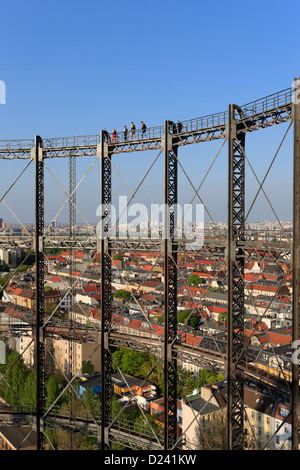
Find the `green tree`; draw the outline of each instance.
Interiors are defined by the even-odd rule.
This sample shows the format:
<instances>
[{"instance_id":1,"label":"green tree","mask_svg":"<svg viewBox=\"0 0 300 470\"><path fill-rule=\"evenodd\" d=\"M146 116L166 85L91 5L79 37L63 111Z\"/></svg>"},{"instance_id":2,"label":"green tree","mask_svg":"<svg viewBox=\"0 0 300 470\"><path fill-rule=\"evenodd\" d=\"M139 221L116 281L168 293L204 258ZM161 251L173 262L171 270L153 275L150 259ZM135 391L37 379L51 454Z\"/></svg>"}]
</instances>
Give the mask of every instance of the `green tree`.
<instances>
[{"instance_id":1,"label":"green tree","mask_svg":"<svg viewBox=\"0 0 300 470\"><path fill-rule=\"evenodd\" d=\"M207 369L202 369L198 377L198 388L200 388L205 385L220 381L224 379L224 376L221 374L217 373L214 371Z\"/></svg>"},{"instance_id":2,"label":"green tree","mask_svg":"<svg viewBox=\"0 0 300 470\"><path fill-rule=\"evenodd\" d=\"M115 291L114 297L117 298L129 299L131 297L131 293L128 291L124 290L120 290L116 292Z\"/></svg>"},{"instance_id":3,"label":"green tree","mask_svg":"<svg viewBox=\"0 0 300 470\"><path fill-rule=\"evenodd\" d=\"M113 418L121 411L122 407L122 405L118 400L115 394L113 394L112 397L112 406L111 408L112 412L112 416Z\"/></svg>"},{"instance_id":4,"label":"green tree","mask_svg":"<svg viewBox=\"0 0 300 470\"><path fill-rule=\"evenodd\" d=\"M83 365L82 370L82 374L86 373L88 374L92 374L94 371L94 365L89 361L88 361Z\"/></svg>"},{"instance_id":5,"label":"green tree","mask_svg":"<svg viewBox=\"0 0 300 470\"><path fill-rule=\"evenodd\" d=\"M114 358L120 369L126 374L138 377L140 376L140 370L144 363L148 361L149 357L147 353L140 352L129 350L118 350L113 353ZM118 370L115 364L113 364L113 369L115 373Z\"/></svg>"},{"instance_id":6,"label":"green tree","mask_svg":"<svg viewBox=\"0 0 300 470\"><path fill-rule=\"evenodd\" d=\"M192 315L190 310L185 310L178 312L177 317L178 324L179 323L185 323L185 321L188 317L188 326L190 326L196 329L197 327L197 322L196 318Z\"/></svg>"},{"instance_id":7,"label":"green tree","mask_svg":"<svg viewBox=\"0 0 300 470\"><path fill-rule=\"evenodd\" d=\"M48 379L46 383L47 399L47 404L49 405L53 403L55 401L59 394L59 383L58 379L55 375L51 375Z\"/></svg>"},{"instance_id":8,"label":"green tree","mask_svg":"<svg viewBox=\"0 0 300 470\"><path fill-rule=\"evenodd\" d=\"M26 375L26 368L22 359L20 355L16 351L12 351L12 352L8 354L7 359L6 367L6 371L9 371L6 376L6 381L1 388L2 395L7 403L14 404L20 404L19 398L22 399L23 395L24 383Z\"/></svg>"},{"instance_id":9,"label":"green tree","mask_svg":"<svg viewBox=\"0 0 300 470\"><path fill-rule=\"evenodd\" d=\"M197 382L192 372L184 369L180 367L177 368L178 377L178 381L177 388L178 398L181 398L192 393L194 389L196 389L198 385Z\"/></svg>"},{"instance_id":10,"label":"green tree","mask_svg":"<svg viewBox=\"0 0 300 470\"><path fill-rule=\"evenodd\" d=\"M125 350L123 349L117 349L117 350L113 352L113 356L114 360L112 362L112 370L113 372L117 372L118 370L117 365L122 370L121 368L123 356L125 352Z\"/></svg>"},{"instance_id":11,"label":"green tree","mask_svg":"<svg viewBox=\"0 0 300 470\"><path fill-rule=\"evenodd\" d=\"M158 392L162 393L164 389L164 380L163 361L160 361L158 357L154 356L153 354L149 354L148 359L142 366L140 370L140 375L145 378L147 377L150 382L158 387Z\"/></svg>"},{"instance_id":12,"label":"green tree","mask_svg":"<svg viewBox=\"0 0 300 470\"><path fill-rule=\"evenodd\" d=\"M189 277L189 281L188 281L190 286L197 286L201 284L203 284L203 282L202 278L200 278L197 274L193 274Z\"/></svg>"},{"instance_id":13,"label":"green tree","mask_svg":"<svg viewBox=\"0 0 300 470\"><path fill-rule=\"evenodd\" d=\"M25 381L24 388L24 400L26 404L31 405L35 405L36 403L36 374L34 371L30 371L27 376Z\"/></svg>"},{"instance_id":14,"label":"green tree","mask_svg":"<svg viewBox=\"0 0 300 470\"><path fill-rule=\"evenodd\" d=\"M218 321L222 323L225 323L227 321L228 313L227 311L223 311L225 312L221 312L218 317Z\"/></svg>"}]
</instances>

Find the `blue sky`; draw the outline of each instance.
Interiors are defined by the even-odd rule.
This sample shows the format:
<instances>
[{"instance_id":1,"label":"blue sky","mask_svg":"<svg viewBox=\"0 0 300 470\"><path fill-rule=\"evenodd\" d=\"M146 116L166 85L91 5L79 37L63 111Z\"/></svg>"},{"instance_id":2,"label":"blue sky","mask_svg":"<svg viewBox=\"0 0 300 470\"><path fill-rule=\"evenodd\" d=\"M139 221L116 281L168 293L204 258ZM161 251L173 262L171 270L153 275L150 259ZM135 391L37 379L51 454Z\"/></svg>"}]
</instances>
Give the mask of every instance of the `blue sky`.
<instances>
[{"instance_id":1,"label":"blue sky","mask_svg":"<svg viewBox=\"0 0 300 470\"><path fill-rule=\"evenodd\" d=\"M120 130L133 119L138 125L142 119L149 126L162 125L165 119L183 120L225 110L229 103L242 104L291 86L294 77L300 76L299 57L299 1L288 0L284 3L274 0L243 2L233 0L208 2L189 0L184 2L164 0L115 2L96 1L18 0L2 4L0 23L1 57L0 77L6 84L6 105L0 105L0 139L31 138L36 134L45 137L96 134L103 128ZM271 175L269 189L282 218L287 218L290 211L290 179L291 131L280 166ZM266 169L286 129L283 125L246 143L257 168ZM196 145L182 153L183 162L197 186L203 177L203 170L218 149L218 145L199 149ZM226 191L225 167L219 164L203 197L209 200L215 209L215 220L226 219L218 201L223 202ZM156 155L138 154L120 162L120 168L134 189ZM89 221L95 220L98 177L98 170L91 173L91 181L82 192L82 210L87 212ZM26 197L19 198L17 189L10 200L26 221L31 218ZM162 164L142 196L153 197L159 189ZM20 187L32 190L29 172ZM1 171L8 179L14 175L6 164ZM59 166L53 165L66 188L67 183ZM85 171L90 162L81 162L78 168L78 175ZM86 197L91 187L95 188L95 196ZM53 206L60 203L52 190ZM268 214L261 210L259 218L267 218ZM283 185L280 198L277 186ZM213 184L215 192L209 192ZM223 158L226 163L226 151Z\"/></svg>"}]
</instances>

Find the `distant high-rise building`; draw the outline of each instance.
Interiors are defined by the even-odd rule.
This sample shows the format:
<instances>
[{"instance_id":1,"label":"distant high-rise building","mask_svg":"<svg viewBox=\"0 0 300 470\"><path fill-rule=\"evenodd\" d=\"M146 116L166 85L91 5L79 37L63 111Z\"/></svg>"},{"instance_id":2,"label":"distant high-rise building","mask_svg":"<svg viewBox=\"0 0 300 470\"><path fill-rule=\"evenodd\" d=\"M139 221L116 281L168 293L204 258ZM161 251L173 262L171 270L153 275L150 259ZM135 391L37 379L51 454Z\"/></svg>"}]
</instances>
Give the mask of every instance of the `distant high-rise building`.
<instances>
[{"instance_id":1,"label":"distant high-rise building","mask_svg":"<svg viewBox=\"0 0 300 470\"><path fill-rule=\"evenodd\" d=\"M19 265L23 259L24 259L25 255L22 249L18 248L3 248L5 249L0 249L0 263L4 263L7 265Z\"/></svg>"},{"instance_id":2,"label":"distant high-rise building","mask_svg":"<svg viewBox=\"0 0 300 470\"><path fill-rule=\"evenodd\" d=\"M7 228L8 226L7 222L4 222L2 218L0 218L0 228Z\"/></svg>"}]
</instances>

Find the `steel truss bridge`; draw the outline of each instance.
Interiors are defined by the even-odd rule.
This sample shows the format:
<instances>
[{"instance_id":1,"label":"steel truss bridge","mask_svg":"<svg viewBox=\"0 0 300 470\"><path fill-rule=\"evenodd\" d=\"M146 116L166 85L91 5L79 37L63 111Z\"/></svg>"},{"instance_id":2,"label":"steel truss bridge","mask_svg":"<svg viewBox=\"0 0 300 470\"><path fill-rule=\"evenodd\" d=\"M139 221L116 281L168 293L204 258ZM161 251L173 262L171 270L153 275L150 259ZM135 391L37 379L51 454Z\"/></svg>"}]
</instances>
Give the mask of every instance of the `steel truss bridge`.
<instances>
[{"instance_id":1,"label":"steel truss bridge","mask_svg":"<svg viewBox=\"0 0 300 470\"><path fill-rule=\"evenodd\" d=\"M178 301L178 254L186 252L186 240L176 238L176 205L178 201L178 170L181 165L178 156L180 147L220 139L228 150L228 212L226 237L206 236L203 246L196 252L197 256L210 256L222 260L227 272L228 303L228 320L225 368L227 384L227 445L229 450L244 449L244 385L252 380L261 385L260 377L251 380L244 367L249 348L245 346L244 321L245 286L244 277L246 260L286 261L290 264L293 283L293 311L292 340L299 340L300 190L300 108L297 88L289 88L241 106L229 105L227 111L181 122L181 129L173 121L165 121L163 126L148 128L144 134L138 129L134 137L125 140L123 133L118 133L115 140L103 130L97 135L56 138L41 138L0 141L0 160L27 160L35 165L35 231L24 236L0 236L0 245L14 247L24 244L35 253L36 273L35 321L32 330L37 381L36 390L36 405L30 412L17 410L18 419L13 419L13 411L4 407L0 411L1 421L10 424L29 419L36 433L38 450L44 450L47 442L45 428L50 417L54 426L71 429L95 429L102 449L110 448L112 440L135 447L138 439L142 448L176 449L180 444L177 425L178 374L177 369L181 344L178 337L177 313ZM46 248L61 247L71 250L89 248L100 254L101 310L100 347L101 369L101 409L96 418L65 417L58 413L53 405L47 410L46 391L46 343L52 318L45 317L45 296L44 292ZM163 363L165 401L162 436L155 435L155 444L147 433L134 431L128 426L119 427L112 415L112 349L119 344L148 350L147 340L139 343L131 338L125 341L112 329L112 276L111 267L113 252L126 252L131 250L161 252L164 276L164 332L159 361ZM294 201L293 216L293 231L291 240L255 242L247 237L245 206L245 164L249 162L245 150L246 134L288 122L293 128L294 143L293 192ZM157 150L164 155L164 199L168 209L164 216L164 226L168 228L166 239L125 239L111 236L112 169L114 155L150 150ZM101 162L100 203L105 210L100 240L94 235L83 237L76 234L76 157L94 156ZM69 191L66 195L69 206L69 234L62 237L52 236L44 222L45 186L44 175L48 159L69 158ZM298 419L297 408L299 388L299 364L293 364L291 386L283 391L290 403L292 430L292 449L298 449ZM76 395L73 384L76 374L67 377L69 389ZM78 330L72 320L72 327L67 332L74 339ZM72 276L76 266L71 263L71 293L76 282ZM263 187L266 176L260 183L259 191L265 192ZM73 371L72 350L69 359ZM59 334L64 337L66 332L61 329ZM198 190L192 187L200 200ZM0 381L6 381L5 374Z\"/></svg>"}]
</instances>

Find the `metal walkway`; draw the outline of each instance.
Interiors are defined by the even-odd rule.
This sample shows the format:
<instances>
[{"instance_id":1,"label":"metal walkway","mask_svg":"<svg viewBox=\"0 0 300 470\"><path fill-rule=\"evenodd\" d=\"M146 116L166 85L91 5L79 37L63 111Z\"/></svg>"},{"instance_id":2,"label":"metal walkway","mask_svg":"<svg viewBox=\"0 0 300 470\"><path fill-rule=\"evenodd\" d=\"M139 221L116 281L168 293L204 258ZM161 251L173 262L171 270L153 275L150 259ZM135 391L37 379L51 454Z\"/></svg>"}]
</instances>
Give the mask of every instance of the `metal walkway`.
<instances>
[{"instance_id":1,"label":"metal walkway","mask_svg":"<svg viewBox=\"0 0 300 470\"><path fill-rule=\"evenodd\" d=\"M246 104L240 107L241 113L239 117L244 132L250 132L274 125L292 120L292 110L293 88L288 88ZM177 141L176 145L180 146L218 139L224 139L228 120L228 112L226 111L183 121L181 130L178 134L174 127L176 123L172 126L171 133L176 133ZM51 158L77 156L92 156L97 155L97 148L100 143L100 134L94 135L66 137L43 138L43 148L44 158ZM143 136L141 128L136 130L134 140L124 140L123 132L117 133L116 142L111 142L111 133L108 138L109 153L122 153L160 149L162 145L162 141L164 134L164 126L148 127ZM34 139L19 139L15 140L0 140L0 159L32 159L31 150L35 144Z\"/></svg>"}]
</instances>

